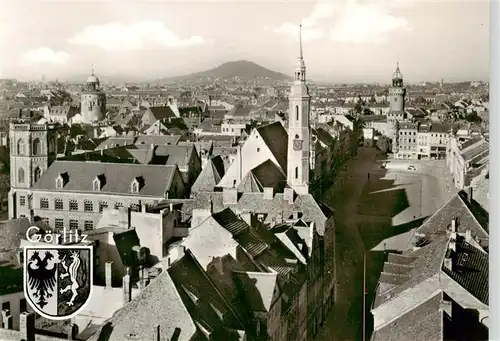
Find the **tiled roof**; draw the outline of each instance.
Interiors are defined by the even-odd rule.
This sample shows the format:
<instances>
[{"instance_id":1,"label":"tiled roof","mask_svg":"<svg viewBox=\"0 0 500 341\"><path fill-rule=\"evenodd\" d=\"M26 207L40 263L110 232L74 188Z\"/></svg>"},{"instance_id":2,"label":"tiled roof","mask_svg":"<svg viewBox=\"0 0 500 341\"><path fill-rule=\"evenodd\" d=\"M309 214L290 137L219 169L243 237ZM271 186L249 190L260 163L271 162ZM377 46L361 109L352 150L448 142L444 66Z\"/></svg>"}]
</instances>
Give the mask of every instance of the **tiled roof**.
<instances>
[{"instance_id":1,"label":"tiled roof","mask_svg":"<svg viewBox=\"0 0 500 341\"><path fill-rule=\"evenodd\" d=\"M258 133L262 138L276 159L282 169L286 174L287 170L288 148L288 134L283 126L280 122L276 122L257 128Z\"/></svg>"},{"instance_id":2,"label":"tiled roof","mask_svg":"<svg viewBox=\"0 0 500 341\"><path fill-rule=\"evenodd\" d=\"M200 324L206 329L213 333L213 339L222 340L235 340L233 332L228 331L227 329L244 330L243 324L239 320L234 314L229 306L207 278L206 274L192 254L188 250L182 258L174 263L167 271L170 275L185 306L194 322ZM216 334L218 338L214 338Z\"/></svg>"},{"instance_id":3,"label":"tiled roof","mask_svg":"<svg viewBox=\"0 0 500 341\"><path fill-rule=\"evenodd\" d=\"M416 232L430 235L439 234L444 234L451 224L453 218L459 219L456 226L457 232L464 233L468 230L471 230L473 236L476 236L483 239L488 239L488 221L487 219L472 211L475 207L466 200L465 192L460 192L454 196L440 208L419 227Z\"/></svg>"},{"instance_id":4,"label":"tiled roof","mask_svg":"<svg viewBox=\"0 0 500 341\"><path fill-rule=\"evenodd\" d=\"M175 118L176 116L175 114L169 106L164 106L158 107L154 106L150 106L148 110L150 110L152 114L155 118L157 120L161 120L167 118Z\"/></svg>"},{"instance_id":5,"label":"tiled roof","mask_svg":"<svg viewBox=\"0 0 500 341\"><path fill-rule=\"evenodd\" d=\"M457 242L455 258L456 268L452 269L443 266L442 270L481 302L488 305L489 301L489 287L488 283L489 273L489 263L488 254L471 245L464 240L461 243Z\"/></svg>"},{"instance_id":6,"label":"tiled roof","mask_svg":"<svg viewBox=\"0 0 500 341\"><path fill-rule=\"evenodd\" d=\"M192 192L207 191L213 191L214 189L220 181L224 173L221 175L219 172L218 167L214 164L223 162L219 155L209 160L201 172L192 186L191 190Z\"/></svg>"},{"instance_id":7,"label":"tiled roof","mask_svg":"<svg viewBox=\"0 0 500 341\"><path fill-rule=\"evenodd\" d=\"M278 192L282 192L287 182L286 178L282 171L277 167L275 163L268 159L250 171L261 186L263 188L269 187L274 189Z\"/></svg>"},{"instance_id":8,"label":"tiled roof","mask_svg":"<svg viewBox=\"0 0 500 341\"><path fill-rule=\"evenodd\" d=\"M111 319L109 327L102 328L99 333L92 337L91 341L125 341L129 339L134 340L151 340L156 326L160 325L160 334L161 340L166 340L171 338L174 333L176 328L180 328L180 333L178 341L191 341L193 336L197 333L197 329L168 271L164 271L157 277L135 298L121 309L117 311Z\"/></svg>"},{"instance_id":9,"label":"tiled roof","mask_svg":"<svg viewBox=\"0 0 500 341\"><path fill-rule=\"evenodd\" d=\"M100 150L112 148L121 146L132 145L134 142L136 138L134 137L110 137L100 143L95 150Z\"/></svg>"},{"instance_id":10,"label":"tiled roof","mask_svg":"<svg viewBox=\"0 0 500 341\"><path fill-rule=\"evenodd\" d=\"M178 143L182 136L180 135L140 135L135 138L135 139L133 143L137 145L150 145L152 144L157 146L166 145L175 145Z\"/></svg>"},{"instance_id":11,"label":"tiled roof","mask_svg":"<svg viewBox=\"0 0 500 341\"><path fill-rule=\"evenodd\" d=\"M434 341L439 341L443 340L442 334L443 314L440 310L442 297L442 293L438 293L417 307L411 310L386 326L374 332L372 337L372 341Z\"/></svg>"},{"instance_id":12,"label":"tiled roof","mask_svg":"<svg viewBox=\"0 0 500 341\"><path fill-rule=\"evenodd\" d=\"M319 234L323 236L326 226L326 222L334 213L329 210L323 210L313 197L312 195L298 195L292 204L283 198L283 194L279 193L275 194L272 199L267 200L263 198L263 193L243 193L239 198L237 203L224 205L221 192L201 192L196 194L195 199L190 200L186 200L183 209L184 211L188 212L194 208L207 208L206 206L211 200L213 205L214 212L218 212L229 206L234 212L238 214L244 211L265 214L264 223L269 224L273 222L280 215L285 219L289 219L295 211L302 213L302 220L309 222L314 222Z\"/></svg>"},{"instance_id":13,"label":"tiled roof","mask_svg":"<svg viewBox=\"0 0 500 341\"><path fill-rule=\"evenodd\" d=\"M175 165L176 164L181 168L188 167L192 154L195 153L195 147L192 145L164 145L162 146L158 146L155 148L154 157L152 161L153 165L154 164Z\"/></svg>"},{"instance_id":14,"label":"tiled roof","mask_svg":"<svg viewBox=\"0 0 500 341\"><path fill-rule=\"evenodd\" d=\"M105 182L101 189L100 193L115 194L124 194L130 196L143 196L164 197L166 193L169 189L176 170L175 166L129 164L90 162L62 161L55 161L42 175L41 177L33 187L34 190L63 191L93 192L93 180L100 175L104 175ZM56 189L56 178L62 174L67 174L68 180L62 189ZM142 187L140 186L138 193L131 193L131 182L137 178L142 178Z\"/></svg>"},{"instance_id":15,"label":"tiled roof","mask_svg":"<svg viewBox=\"0 0 500 341\"><path fill-rule=\"evenodd\" d=\"M238 192L245 193L261 193L263 190L263 188L252 172L248 172L247 174L240 183L237 188Z\"/></svg>"}]
</instances>

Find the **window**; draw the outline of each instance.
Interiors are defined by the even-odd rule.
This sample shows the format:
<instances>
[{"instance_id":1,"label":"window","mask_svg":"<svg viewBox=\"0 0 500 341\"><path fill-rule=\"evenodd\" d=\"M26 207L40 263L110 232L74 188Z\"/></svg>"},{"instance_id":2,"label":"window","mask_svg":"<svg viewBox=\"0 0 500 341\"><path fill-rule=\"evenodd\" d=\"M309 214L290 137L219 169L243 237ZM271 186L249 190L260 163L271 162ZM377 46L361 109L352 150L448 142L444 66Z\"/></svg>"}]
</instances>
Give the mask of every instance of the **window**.
<instances>
[{"instance_id":1,"label":"window","mask_svg":"<svg viewBox=\"0 0 500 341\"><path fill-rule=\"evenodd\" d=\"M299 118L299 107L297 106L295 106L296 119L298 122Z\"/></svg>"},{"instance_id":2,"label":"window","mask_svg":"<svg viewBox=\"0 0 500 341\"><path fill-rule=\"evenodd\" d=\"M257 152L260 152L260 148L257 148Z\"/></svg>"},{"instance_id":3,"label":"window","mask_svg":"<svg viewBox=\"0 0 500 341\"><path fill-rule=\"evenodd\" d=\"M25 173L23 168L19 168L18 173L18 182L20 183L24 183L25 179Z\"/></svg>"},{"instance_id":4,"label":"window","mask_svg":"<svg viewBox=\"0 0 500 341\"><path fill-rule=\"evenodd\" d=\"M40 138L39 140L38 138L33 141L33 147L32 154L36 156L37 155L41 154L41 145Z\"/></svg>"},{"instance_id":5,"label":"window","mask_svg":"<svg viewBox=\"0 0 500 341\"><path fill-rule=\"evenodd\" d=\"M54 200L55 211L56 210L63 210L64 206L63 205L63 200L58 198Z\"/></svg>"},{"instance_id":6,"label":"window","mask_svg":"<svg viewBox=\"0 0 500 341\"><path fill-rule=\"evenodd\" d=\"M20 299L20 312L24 312L27 311L27 304L26 299L22 298L24 299Z\"/></svg>"},{"instance_id":7,"label":"window","mask_svg":"<svg viewBox=\"0 0 500 341\"><path fill-rule=\"evenodd\" d=\"M63 187L63 179L60 177L56 179L56 188L58 189L62 189Z\"/></svg>"},{"instance_id":8,"label":"window","mask_svg":"<svg viewBox=\"0 0 500 341\"><path fill-rule=\"evenodd\" d=\"M34 180L35 184L40 178L42 173L42 171L40 167L36 167L34 173Z\"/></svg>"},{"instance_id":9,"label":"window","mask_svg":"<svg viewBox=\"0 0 500 341\"><path fill-rule=\"evenodd\" d=\"M64 227L64 219L60 218L56 218L55 221L55 229L63 229Z\"/></svg>"},{"instance_id":10,"label":"window","mask_svg":"<svg viewBox=\"0 0 500 341\"><path fill-rule=\"evenodd\" d=\"M20 206L25 206L26 204L26 196L20 196L19 202Z\"/></svg>"},{"instance_id":11,"label":"window","mask_svg":"<svg viewBox=\"0 0 500 341\"><path fill-rule=\"evenodd\" d=\"M85 221L84 224L84 229L87 230L92 230L93 228L93 221Z\"/></svg>"},{"instance_id":12,"label":"window","mask_svg":"<svg viewBox=\"0 0 500 341\"><path fill-rule=\"evenodd\" d=\"M93 212L93 202L89 200L85 200L84 203L84 211L87 212Z\"/></svg>"},{"instance_id":13,"label":"window","mask_svg":"<svg viewBox=\"0 0 500 341\"><path fill-rule=\"evenodd\" d=\"M71 219L69 222L69 227L71 230L75 230L79 228L79 224L78 220Z\"/></svg>"},{"instance_id":14,"label":"window","mask_svg":"<svg viewBox=\"0 0 500 341\"><path fill-rule=\"evenodd\" d=\"M132 211L136 211L136 212L140 211L140 209L139 204L132 204L131 203L130 208Z\"/></svg>"},{"instance_id":15,"label":"window","mask_svg":"<svg viewBox=\"0 0 500 341\"><path fill-rule=\"evenodd\" d=\"M77 200L71 199L69 202L69 210L72 211L78 211L78 202Z\"/></svg>"},{"instance_id":16,"label":"window","mask_svg":"<svg viewBox=\"0 0 500 341\"><path fill-rule=\"evenodd\" d=\"M297 167L295 167L295 178L298 179L299 175L298 176L299 170L299 168Z\"/></svg>"},{"instance_id":17,"label":"window","mask_svg":"<svg viewBox=\"0 0 500 341\"><path fill-rule=\"evenodd\" d=\"M99 212L102 213L104 209L108 207L108 203L104 201L100 201L99 204Z\"/></svg>"},{"instance_id":18,"label":"window","mask_svg":"<svg viewBox=\"0 0 500 341\"><path fill-rule=\"evenodd\" d=\"M17 154L24 154L24 143L22 139L19 139L17 143Z\"/></svg>"},{"instance_id":19,"label":"window","mask_svg":"<svg viewBox=\"0 0 500 341\"><path fill-rule=\"evenodd\" d=\"M49 209L49 200L46 198L41 198L40 201L40 208L43 209Z\"/></svg>"},{"instance_id":20,"label":"window","mask_svg":"<svg viewBox=\"0 0 500 341\"><path fill-rule=\"evenodd\" d=\"M119 202L117 202L117 204L116 202L114 206L116 210L117 209L118 209L123 207L123 203Z\"/></svg>"}]
</instances>

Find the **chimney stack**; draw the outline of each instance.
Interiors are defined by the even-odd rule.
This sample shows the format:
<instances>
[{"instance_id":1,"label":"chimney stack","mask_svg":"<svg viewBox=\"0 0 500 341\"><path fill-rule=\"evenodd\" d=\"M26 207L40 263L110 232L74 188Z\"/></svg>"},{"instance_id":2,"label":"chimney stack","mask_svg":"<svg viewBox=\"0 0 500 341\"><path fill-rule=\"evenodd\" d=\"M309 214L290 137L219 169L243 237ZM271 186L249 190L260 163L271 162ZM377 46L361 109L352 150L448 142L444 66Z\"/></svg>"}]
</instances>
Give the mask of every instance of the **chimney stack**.
<instances>
[{"instance_id":1,"label":"chimney stack","mask_svg":"<svg viewBox=\"0 0 500 341\"><path fill-rule=\"evenodd\" d=\"M470 243L472 240L472 235L471 230L466 230L465 237L466 242Z\"/></svg>"},{"instance_id":2,"label":"chimney stack","mask_svg":"<svg viewBox=\"0 0 500 341\"><path fill-rule=\"evenodd\" d=\"M1 313L2 319L0 322L1 322L0 327L4 329L12 329L12 315L11 315L9 310L8 309L4 309Z\"/></svg>"},{"instance_id":3,"label":"chimney stack","mask_svg":"<svg viewBox=\"0 0 500 341\"><path fill-rule=\"evenodd\" d=\"M456 252L456 242L453 240L452 240L449 242L448 249L454 251L452 252Z\"/></svg>"},{"instance_id":4,"label":"chimney stack","mask_svg":"<svg viewBox=\"0 0 500 341\"><path fill-rule=\"evenodd\" d=\"M113 262L111 261L107 261L105 264L105 287L107 288L111 288L112 286L112 266Z\"/></svg>"},{"instance_id":5,"label":"chimney stack","mask_svg":"<svg viewBox=\"0 0 500 341\"><path fill-rule=\"evenodd\" d=\"M124 301L124 305L131 301L131 287L130 268L128 267L126 267L125 272L125 274L123 278L123 289Z\"/></svg>"},{"instance_id":6,"label":"chimney stack","mask_svg":"<svg viewBox=\"0 0 500 341\"><path fill-rule=\"evenodd\" d=\"M452 218L451 227L451 233L456 233L457 231L456 232L457 224L457 220L456 218Z\"/></svg>"},{"instance_id":7,"label":"chimney stack","mask_svg":"<svg viewBox=\"0 0 500 341\"><path fill-rule=\"evenodd\" d=\"M20 340L23 341L35 341L35 314L31 312L24 312L20 314Z\"/></svg>"}]
</instances>

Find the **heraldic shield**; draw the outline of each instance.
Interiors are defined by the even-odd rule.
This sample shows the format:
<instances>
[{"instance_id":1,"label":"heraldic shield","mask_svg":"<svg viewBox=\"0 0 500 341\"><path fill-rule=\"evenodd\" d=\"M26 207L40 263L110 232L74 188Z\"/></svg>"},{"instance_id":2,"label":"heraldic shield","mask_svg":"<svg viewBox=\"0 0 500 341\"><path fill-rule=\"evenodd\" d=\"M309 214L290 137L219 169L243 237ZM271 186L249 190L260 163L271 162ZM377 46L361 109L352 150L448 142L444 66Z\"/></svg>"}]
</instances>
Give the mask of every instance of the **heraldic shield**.
<instances>
[{"instance_id":1,"label":"heraldic shield","mask_svg":"<svg viewBox=\"0 0 500 341\"><path fill-rule=\"evenodd\" d=\"M78 314L90 300L93 284L93 250L91 246L64 245L29 246L24 248L24 293L27 301L38 314L48 319L59 320L68 319Z\"/></svg>"}]
</instances>

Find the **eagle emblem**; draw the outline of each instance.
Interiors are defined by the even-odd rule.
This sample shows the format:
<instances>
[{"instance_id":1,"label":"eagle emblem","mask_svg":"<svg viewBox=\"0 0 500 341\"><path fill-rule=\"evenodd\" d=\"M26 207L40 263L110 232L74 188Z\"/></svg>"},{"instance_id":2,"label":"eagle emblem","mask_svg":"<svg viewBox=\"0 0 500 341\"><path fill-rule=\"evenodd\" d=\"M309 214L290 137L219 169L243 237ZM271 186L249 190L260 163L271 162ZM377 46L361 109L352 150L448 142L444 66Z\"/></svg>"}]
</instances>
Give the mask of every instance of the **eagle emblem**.
<instances>
[{"instance_id":1,"label":"eagle emblem","mask_svg":"<svg viewBox=\"0 0 500 341\"><path fill-rule=\"evenodd\" d=\"M38 314L46 318L56 320L68 319L78 314L90 300L93 283L93 250L91 246L81 246L46 245L25 247L24 252L24 293L27 301Z\"/></svg>"}]
</instances>

